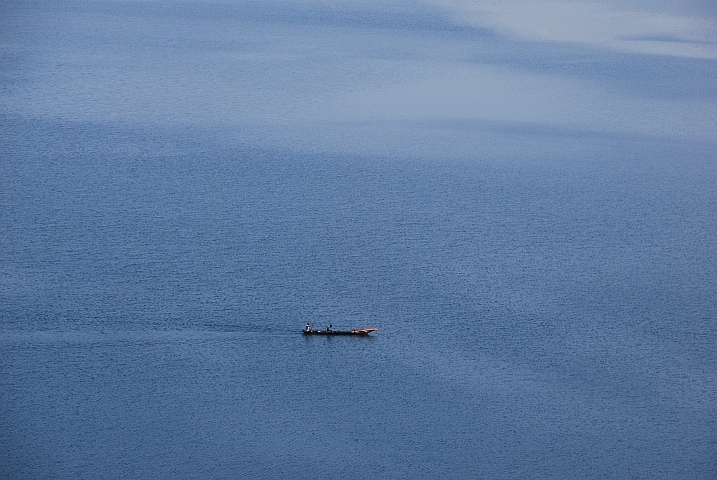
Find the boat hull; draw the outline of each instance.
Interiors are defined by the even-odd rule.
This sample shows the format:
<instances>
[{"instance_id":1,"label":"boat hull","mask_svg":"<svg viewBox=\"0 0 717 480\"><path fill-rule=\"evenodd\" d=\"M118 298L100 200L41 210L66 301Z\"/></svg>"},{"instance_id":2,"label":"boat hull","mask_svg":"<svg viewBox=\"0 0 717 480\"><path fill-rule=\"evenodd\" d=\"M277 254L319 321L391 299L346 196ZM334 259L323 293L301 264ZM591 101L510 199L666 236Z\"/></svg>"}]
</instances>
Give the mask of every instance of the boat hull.
<instances>
[{"instance_id":1,"label":"boat hull","mask_svg":"<svg viewBox=\"0 0 717 480\"><path fill-rule=\"evenodd\" d=\"M349 331L319 330L309 330L311 331L304 330L301 332L305 335L324 335L328 336L345 335L365 336L372 332L377 331L377 328L367 328L363 329L354 329Z\"/></svg>"}]
</instances>

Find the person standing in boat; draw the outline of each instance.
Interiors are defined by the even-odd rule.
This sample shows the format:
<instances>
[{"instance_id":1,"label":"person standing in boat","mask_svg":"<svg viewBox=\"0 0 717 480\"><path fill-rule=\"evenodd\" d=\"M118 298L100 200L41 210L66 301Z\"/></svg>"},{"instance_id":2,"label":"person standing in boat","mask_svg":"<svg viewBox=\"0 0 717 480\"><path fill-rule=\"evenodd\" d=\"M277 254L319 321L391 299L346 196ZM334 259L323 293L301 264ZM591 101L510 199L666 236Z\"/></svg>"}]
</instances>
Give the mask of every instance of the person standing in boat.
<instances>
[{"instance_id":1,"label":"person standing in boat","mask_svg":"<svg viewBox=\"0 0 717 480\"><path fill-rule=\"evenodd\" d=\"M306 330L304 331L308 332L311 332L311 324L307 322L306 326Z\"/></svg>"},{"instance_id":2,"label":"person standing in boat","mask_svg":"<svg viewBox=\"0 0 717 480\"><path fill-rule=\"evenodd\" d=\"M330 332L332 331L332 324L331 324L327 327L327 331Z\"/></svg>"}]
</instances>

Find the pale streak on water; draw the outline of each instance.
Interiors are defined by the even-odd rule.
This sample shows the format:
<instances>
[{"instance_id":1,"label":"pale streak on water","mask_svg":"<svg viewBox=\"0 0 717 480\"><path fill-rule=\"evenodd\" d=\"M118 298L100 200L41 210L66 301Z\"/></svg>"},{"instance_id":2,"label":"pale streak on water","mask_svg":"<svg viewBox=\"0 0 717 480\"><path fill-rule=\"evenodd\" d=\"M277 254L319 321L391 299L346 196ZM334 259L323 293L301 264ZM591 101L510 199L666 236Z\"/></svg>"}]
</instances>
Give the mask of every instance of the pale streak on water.
<instances>
[{"instance_id":1,"label":"pale streak on water","mask_svg":"<svg viewBox=\"0 0 717 480\"><path fill-rule=\"evenodd\" d=\"M0 476L12 478L709 478L717 476L717 166L715 153L715 61L619 52L592 46L524 41L459 21L450 12L416 3L383 4L87 2L65 4L16 2L3 4L0 236ZM298 332L306 321L338 328L379 327L370 338L306 338Z\"/></svg>"}]
</instances>

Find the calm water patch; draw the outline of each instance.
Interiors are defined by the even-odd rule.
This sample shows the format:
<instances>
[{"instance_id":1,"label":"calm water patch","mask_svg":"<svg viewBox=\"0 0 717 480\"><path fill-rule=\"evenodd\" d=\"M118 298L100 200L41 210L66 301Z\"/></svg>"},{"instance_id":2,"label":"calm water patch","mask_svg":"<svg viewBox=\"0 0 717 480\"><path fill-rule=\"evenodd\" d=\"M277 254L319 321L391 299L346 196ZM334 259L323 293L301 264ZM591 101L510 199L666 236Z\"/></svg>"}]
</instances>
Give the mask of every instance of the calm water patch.
<instances>
[{"instance_id":1,"label":"calm water patch","mask_svg":"<svg viewBox=\"0 0 717 480\"><path fill-rule=\"evenodd\" d=\"M570 40L575 24L564 21L551 41L536 41L510 28L511 15L493 24L469 11L415 2L113 2L80 0L64 2L2 2L0 13L0 478L38 478L696 478L717 478L717 173L714 72L708 24L681 23L682 13L659 6L621 23L639 17L642 27L659 17L666 32L642 32L640 42L586 29L587 43ZM337 328L378 327L368 338L307 338L299 332L306 322ZM638 7L611 2L618 13Z\"/></svg>"},{"instance_id":2,"label":"calm water patch","mask_svg":"<svg viewBox=\"0 0 717 480\"><path fill-rule=\"evenodd\" d=\"M185 131L149 133L97 126L5 122L2 242L2 472L11 477L93 478L99 473L125 478L257 476L307 478L564 477L708 477L714 472L715 434L715 250L715 165L698 157L653 160L662 146L616 165L593 160L543 163L407 161L258 150ZM380 331L368 338L305 338L298 332L305 321L342 328L377 326Z\"/></svg>"}]
</instances>

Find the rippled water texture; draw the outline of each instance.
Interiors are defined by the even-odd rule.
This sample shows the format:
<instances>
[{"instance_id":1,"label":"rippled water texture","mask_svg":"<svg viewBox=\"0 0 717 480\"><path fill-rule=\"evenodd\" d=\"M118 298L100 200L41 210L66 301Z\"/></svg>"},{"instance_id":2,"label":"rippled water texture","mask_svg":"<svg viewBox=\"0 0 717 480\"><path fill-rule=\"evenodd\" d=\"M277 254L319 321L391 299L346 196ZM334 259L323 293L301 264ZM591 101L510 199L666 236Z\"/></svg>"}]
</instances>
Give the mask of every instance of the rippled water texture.
<instances>
[{"instance_id":1,"label":"rippled water texture","mask_svg":"<svg viewBox=\"0 0 717 480\"><path fill-rule=\"evenodd\" d=\"M603 46L536 42L508 36L494 24L478 27L435 5L268 3L71 2L66 5L14 2L4 4L0 145L0 478L714 478L717 474L717 209L714 64L707 43L683 57L619 50L625 42ZM305 337L299 332L307 322L339 329L378 327L369 337Z\"/></svg>"}]
</instances>

